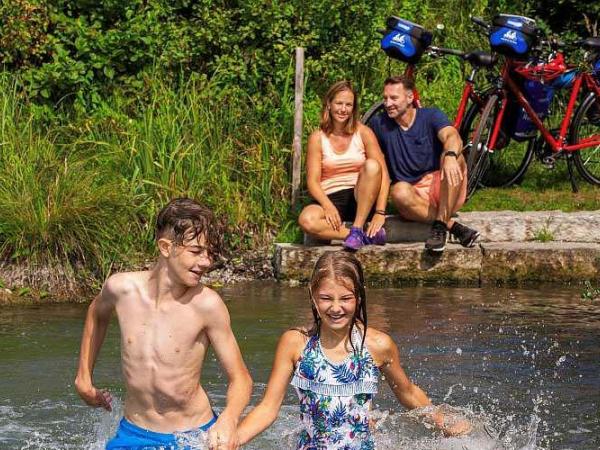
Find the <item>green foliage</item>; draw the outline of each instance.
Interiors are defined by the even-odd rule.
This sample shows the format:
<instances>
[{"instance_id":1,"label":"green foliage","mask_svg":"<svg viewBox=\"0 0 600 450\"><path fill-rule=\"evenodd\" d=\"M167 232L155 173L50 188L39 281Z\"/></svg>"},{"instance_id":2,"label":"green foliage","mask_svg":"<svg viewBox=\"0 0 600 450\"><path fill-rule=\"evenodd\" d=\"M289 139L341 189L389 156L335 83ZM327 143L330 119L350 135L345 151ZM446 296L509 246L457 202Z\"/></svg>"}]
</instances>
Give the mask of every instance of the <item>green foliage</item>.
<instances>
[{"instance_id":1,"label":"green foliage","mask_svg":"<svg viewBox=\"0 0 600 450\"><path fill-rule=\"evenodd\" d=\"M584 281L584 289L581 294L581 299L588 301L596 301L600 300L600 287L591 285L593 284L589 281Z\"/></svg>"},{"instance_id":2,"label":"green foliage","mask_svg":"<svg viewBox=\"0 0 600 450\"><path fill-rule=\"evenodd\" d=\"M404 65L391 62L379 49L377 29L382 28L388 15L399 15L435 31L440 23L445 29L435 32L436 45L466 49L487 48L486 38L472 31L469 14L489 17L500 11L540 16L554 27L557 17L573 29L597 16L597 6L561 1L546 8L513 0L430 0L426 2L390 0L376 1L323 0L318 2L255 0L133 0L129 1L55 0L16 0L0 2L0 109L0 254L4 258L70 261L103 271L132 255L148 255L153 249L152 227L155 211L169 199L183 194L196 197L227 218L231 231L227 236L231 250L271 242L279 229L278 239L301 240L289 202L290 145L292 141L294 50L298 45L306 49L305 134L317 126L321 95L331 83L342 78L352 79L359 92L363 111L380 97L382 80L391 72L402 72ZM464 67L454 58L421 63L416 77L425 103L441 105L452 117L460 96ZM486 195L480 192L469 205ZM532 207L529 199L523 207Z\"/></svg>"}]
</instances>

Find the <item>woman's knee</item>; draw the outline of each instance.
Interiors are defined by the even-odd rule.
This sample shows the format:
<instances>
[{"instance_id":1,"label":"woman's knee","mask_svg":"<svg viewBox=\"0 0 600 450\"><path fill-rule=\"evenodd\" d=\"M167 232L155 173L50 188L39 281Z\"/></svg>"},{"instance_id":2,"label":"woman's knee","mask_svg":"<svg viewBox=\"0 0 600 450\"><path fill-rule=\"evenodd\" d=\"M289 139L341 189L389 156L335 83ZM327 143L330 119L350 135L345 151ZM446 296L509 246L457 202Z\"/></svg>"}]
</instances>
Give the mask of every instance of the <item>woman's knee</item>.
<instances>
[{"instance_id":1,"label":"woman's knee","mask_svg":"<svg viewBox=\"0 0 600 450\"><path fill-rule=\"evenodd\" d=\"M320 218L320 214L313 208L309 206L309 207L304 208L300 215L298 219L298 223L302 230L309 233L314 231L316 223Z\"/></svg>"},{"instance_id":2,"label":"woman's knee","mask_svg":"<svg viewBox=\"0 0 600 450\"><path fill-rule=\"evenodd\" d=\"M377 176L381 176L382 170L380 163L376 159L368 158L364 163L361 170L365 175L373 177Z\"/></svg>"}]
</instances>

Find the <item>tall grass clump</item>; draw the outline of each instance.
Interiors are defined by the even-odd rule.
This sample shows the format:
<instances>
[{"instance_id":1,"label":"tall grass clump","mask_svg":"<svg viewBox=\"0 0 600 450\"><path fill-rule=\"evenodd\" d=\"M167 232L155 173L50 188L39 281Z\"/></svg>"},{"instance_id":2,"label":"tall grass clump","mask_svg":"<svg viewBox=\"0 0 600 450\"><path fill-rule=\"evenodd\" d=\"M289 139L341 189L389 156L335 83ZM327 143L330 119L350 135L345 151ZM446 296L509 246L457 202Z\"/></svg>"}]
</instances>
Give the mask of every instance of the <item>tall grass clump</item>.
<instances>
[{"instance_id":1,"label":"tall grass clump","mask_svg":"<svg viewBox=\"0 0 600 450\"><path fill-rule=\"evenodd\" d=\"M34 115L28 111L27 104L19 97L15 81L10 81L3 75L0 79L0 251L3 260L20 260L47 265L57 262L75 265L83 264L90 269L103 269L118 250L113 246L120 236L132 233L131 216L123 180L104 170L101 159L93 155L84 155L77 151L76 144L59 145L49 131L37 126Z\"/></svg>"},{"instance_id":2,"label":"tall grass clump","mask_svg":"<svg viewBox=\"0 0 600 450\"><path fill-rule=\"evenodd\" d=\"M258 100L236 88L221 86L218 74L209 80L205 77L195 77L175 82L158 76L148 80L145 95L131 102L115 94L103 107L102 118L95 120L90 128L82 127L76 140L95 144L86 151L113 155L104 164L113 166L113 175L125 180L130 199L143 230L139 242L149 250L152 245L152 223L157 210L172 198L183 196L193 197L213 208L217 214L225 216L230 226L227 240L233 249L268 243L289 208L289 166L293 99L286 88L282 94Z\"/></svg>"}]
</instances>

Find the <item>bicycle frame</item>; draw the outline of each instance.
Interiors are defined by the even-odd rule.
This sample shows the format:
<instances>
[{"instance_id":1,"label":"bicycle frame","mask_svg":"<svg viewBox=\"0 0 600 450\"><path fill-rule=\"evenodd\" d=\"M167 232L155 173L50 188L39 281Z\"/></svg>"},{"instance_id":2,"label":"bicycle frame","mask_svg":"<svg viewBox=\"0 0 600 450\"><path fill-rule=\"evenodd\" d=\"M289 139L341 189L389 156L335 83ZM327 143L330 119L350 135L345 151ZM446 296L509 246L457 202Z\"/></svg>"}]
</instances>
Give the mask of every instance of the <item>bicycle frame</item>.
<instances>
[{"instance_id":1,"label":"bicycle frame","mask_svg":"<svg viewBox=\"0 0 600 450\"><path fill-rule=\"evenodd\" d=\"M584 82L588 90L600 98L600 88L590 73L584 72L577 73L571 89L570 96L567 107L562 120L558 137L556 139L543 123L525 96L521 88L514 80L511 75L511 71L515 65L511 62L507 61L503 68L500 81L517 100L541 134L554 153L561 152L574 152L584 148L600 145L600 134L585 139L577 144L567 145L567 135L579 93ZM493 152L501 129L503 117L507 107L508 101L508 96L503 94L501 108L497 116L488 148L488 151Z\"/></svg>"},{"instance_id":2,"label":"bicycle frame","mask_svg":"<svg viewBox=\"0 0 600 450\"><path fill-rule=\"evenodd\" d=\"M472 69L471 73L465 81L465 85L464 85L456 116L452 125L459 131L464 118L469 100L483 107L484 105L484 100L477 93L474 88L474 79L479 69ZM413 78L415 71L415 64L408 64L405 69L404 76ZM415 89L413 93L414 97L413 104L415 107L420 108L421 104L418 91Z\"/></svg>"}]
</instances>

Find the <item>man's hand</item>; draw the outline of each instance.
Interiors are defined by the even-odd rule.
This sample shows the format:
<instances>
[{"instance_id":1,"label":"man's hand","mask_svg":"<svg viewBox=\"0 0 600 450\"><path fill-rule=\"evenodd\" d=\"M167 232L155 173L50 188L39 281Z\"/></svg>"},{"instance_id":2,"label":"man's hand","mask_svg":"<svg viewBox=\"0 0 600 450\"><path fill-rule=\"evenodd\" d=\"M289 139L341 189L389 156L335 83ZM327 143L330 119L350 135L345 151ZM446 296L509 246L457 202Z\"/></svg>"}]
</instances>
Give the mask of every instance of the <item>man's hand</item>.
<instances>
[{"instance_id":1,"label":"man's hand","mask_svg":"<svg viewBox=\"0 0 600 450\"><path fill-rule=\"evenodd\" d=\"M451 156L445 156L443 160L441 172L441 181L447 179L450 186L454 187L459 185L463 178L463 174L461 169L455 157Z\"/></svg>"},{"instance_id":2,"label":"man's hand","mask_svg":"<svg viewBox=\"0 0 600 450\"><path fill-rule=\"evenodd\" d=\"M110 412L112 410L112 396L108 390L100 390L96 388L90 384L83 384L76 381L75 386L78 393L87 405L95 407L100 407L105 409Z\"/></svg>"},{"instance_id":3,"label":"man's hand","mask_svg":"<svg viewBox=\"0 0 600 450\"><path fill-rule=\"evenodd\" d=\"M210 450L236 450L240 448L236 430L236 421L223 414L218 419L214 426L209 430L208 439Z\"/></svg>"},{"instance_id":4,"label":"man's hand","mask_svg":"<svg viewBox=\"0 0 600 450\"><path fill-rule=\"evenodd\" d=\"M330 226L331 226L333 230L338 231L342 223L341 218L337 209L332 205L330 206L323 207L324 211L325 219Z\"/></svg>"},{"instance_id":5,"label":"man's hand","mask_svg":"<svg viewBox=\"0 0 600 450\"><path fill-rule=\"evenodd\" d=\"M367 229L366 233L368 237L373 237L383 226L385 222L385 216L382 214L374 214L370 222L368 229Z\"/></svg>"}]
</instances>

